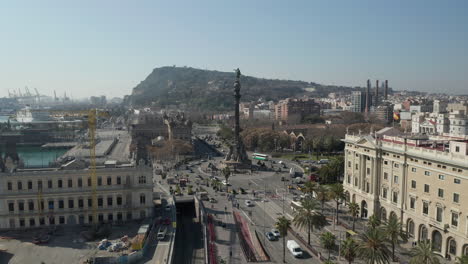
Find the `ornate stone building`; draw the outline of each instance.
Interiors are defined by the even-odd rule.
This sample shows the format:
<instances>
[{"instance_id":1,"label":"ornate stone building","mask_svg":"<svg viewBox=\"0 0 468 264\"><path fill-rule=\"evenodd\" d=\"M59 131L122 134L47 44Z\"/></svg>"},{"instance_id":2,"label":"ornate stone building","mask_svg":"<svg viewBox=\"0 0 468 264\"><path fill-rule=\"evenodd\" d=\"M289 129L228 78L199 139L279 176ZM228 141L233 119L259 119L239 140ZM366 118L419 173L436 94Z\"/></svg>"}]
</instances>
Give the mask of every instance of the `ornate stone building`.
<instances>
[{"instance_id":1,"label":"ornate stone building","mask_svg":"<svg viewBox=\"0 0 468 264\"><path fill-rule=\"evenodd\" d=\"M373 134L361 135L355 135L347 134L344 140L345 144L345 175L344 186L347 195L347 199L358 203L360 207L360 217L365 218L375 214L385 221L392 213L400 218L411 241L432 240L435 251L444 257L449 255L453 258L468 253L468 195L464 192L468 187L468 141L438 136L416 135L406 135L392 128L385 128Z\"/></svg>"}]
</instances>

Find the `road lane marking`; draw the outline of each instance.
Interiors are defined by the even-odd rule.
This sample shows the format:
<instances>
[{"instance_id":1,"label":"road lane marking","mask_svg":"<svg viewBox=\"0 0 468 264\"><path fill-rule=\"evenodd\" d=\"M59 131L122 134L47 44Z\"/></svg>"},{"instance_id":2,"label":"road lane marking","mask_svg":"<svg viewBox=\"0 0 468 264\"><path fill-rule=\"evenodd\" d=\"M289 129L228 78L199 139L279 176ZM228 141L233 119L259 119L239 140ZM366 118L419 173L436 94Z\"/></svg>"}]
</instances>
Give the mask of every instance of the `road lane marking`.
<instances>
[{"instance_id":1,"label":"road lane marking","mask_svg":"<svg viewBox=\"0 0 468 264\"><path fill-rule=\"evenodd\" d=\"M259 184L252 180L249 181L253 183L257 186L259 186Z\"/></svg>"},{"instance_id":2,"label":"road lane marking","mask_svg":"<svg viewBox=\"0 0 468 264\"><path fill-rule=\"evenodd\" d=\"M256 225L255 224L252 220L245 212L243 209L240 209L241 211L247 218L251 223L252 225Z\"/></svg>"}]
</instances>

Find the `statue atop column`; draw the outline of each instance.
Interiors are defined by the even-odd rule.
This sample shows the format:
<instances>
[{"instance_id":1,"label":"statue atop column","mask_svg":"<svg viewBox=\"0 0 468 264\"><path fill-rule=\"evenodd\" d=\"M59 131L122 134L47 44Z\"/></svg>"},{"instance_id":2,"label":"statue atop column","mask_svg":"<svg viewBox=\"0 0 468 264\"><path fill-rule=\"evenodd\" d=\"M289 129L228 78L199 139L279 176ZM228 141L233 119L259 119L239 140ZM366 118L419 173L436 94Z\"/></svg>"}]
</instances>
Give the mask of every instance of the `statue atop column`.
<instances>
[{"instance_id":1,"label":"statue atop column","mask_svg":"<svg viewBox=\"0 0 468 264\"><path fill-rule=\"evenodd\" d=\"M239 108L239 106L241 97L240 92L241 86L240 79L241 73L238 67L235 71L236 75L236 80L234 83L235 112L234 141L230 148L229 152L225 159L226 163L231 163L235 167L242 167L242 165L250 165L251 161L249 160L242 141L240 134Z\"/></svg>"}]
</instances>

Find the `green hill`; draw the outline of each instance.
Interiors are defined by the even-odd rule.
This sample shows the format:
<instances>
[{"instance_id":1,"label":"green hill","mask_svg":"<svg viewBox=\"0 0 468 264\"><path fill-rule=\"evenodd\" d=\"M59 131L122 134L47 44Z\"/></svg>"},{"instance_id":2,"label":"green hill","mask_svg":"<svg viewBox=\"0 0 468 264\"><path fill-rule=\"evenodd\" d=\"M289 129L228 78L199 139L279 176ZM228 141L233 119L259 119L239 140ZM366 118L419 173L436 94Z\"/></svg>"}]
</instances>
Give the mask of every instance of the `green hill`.
<instances>
[{"instance_id":1,"label":"green hill","mask_svg":"<svg viewBox=\"0 0 468 264\"><path fill-rule=\"evenodd\" d=\"M161 106L185 104L192 108L201 108L207 110L230 110L233 106L233 84L235 80L235 76L234 72L223 72L197 69L189 67L162 67L160 68L155 68L149 76L134 88L131 95L125 98L125 103L137 106L157 105ZM247 76L241 76L241 82L242 86L241 91L242 96L241 101L246 101L255 100L262 98L267 101L271 100L275 101L289 97L299 96L303 94L314 95L325 95L331 92L349 88L347 87L323 86L318 84L301 81L266 79Z\"/></svg>"}]
</instances>

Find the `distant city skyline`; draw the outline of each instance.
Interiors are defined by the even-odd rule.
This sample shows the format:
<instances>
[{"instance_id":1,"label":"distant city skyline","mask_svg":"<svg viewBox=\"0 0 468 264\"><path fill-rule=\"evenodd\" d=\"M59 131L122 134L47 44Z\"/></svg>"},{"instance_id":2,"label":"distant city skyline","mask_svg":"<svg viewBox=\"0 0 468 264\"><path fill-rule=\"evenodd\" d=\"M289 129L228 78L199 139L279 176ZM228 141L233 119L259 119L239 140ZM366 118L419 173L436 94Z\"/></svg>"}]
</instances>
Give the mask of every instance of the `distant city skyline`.
<instances>
[{"instance_id":1,"label":"distant city skyline","mask_svg":"<svg viewBox=\"0 0 468 264\"><path fill-rule=\"evenodd\" d=\"M0 3L0 30L2 34L0 45L0 97L8 96L8 89L37 88L41 94L53 96L54 90L62 97L65 92L75 98L105 95L109 98L126 95L156 67L175 65L222 71L231 71L239 66L243 74L263 78L301 80L328 85L365 86L367 79L389 80L390 87L399 90L409 90L455 94L468 94L468 17L464 14L468 8L468 2L460 0L448 1L423 0L405 1L305 1L214 1L96 1L88 0L72 2L54 1L20 1Z\"/></svg>"}]
</instances>

